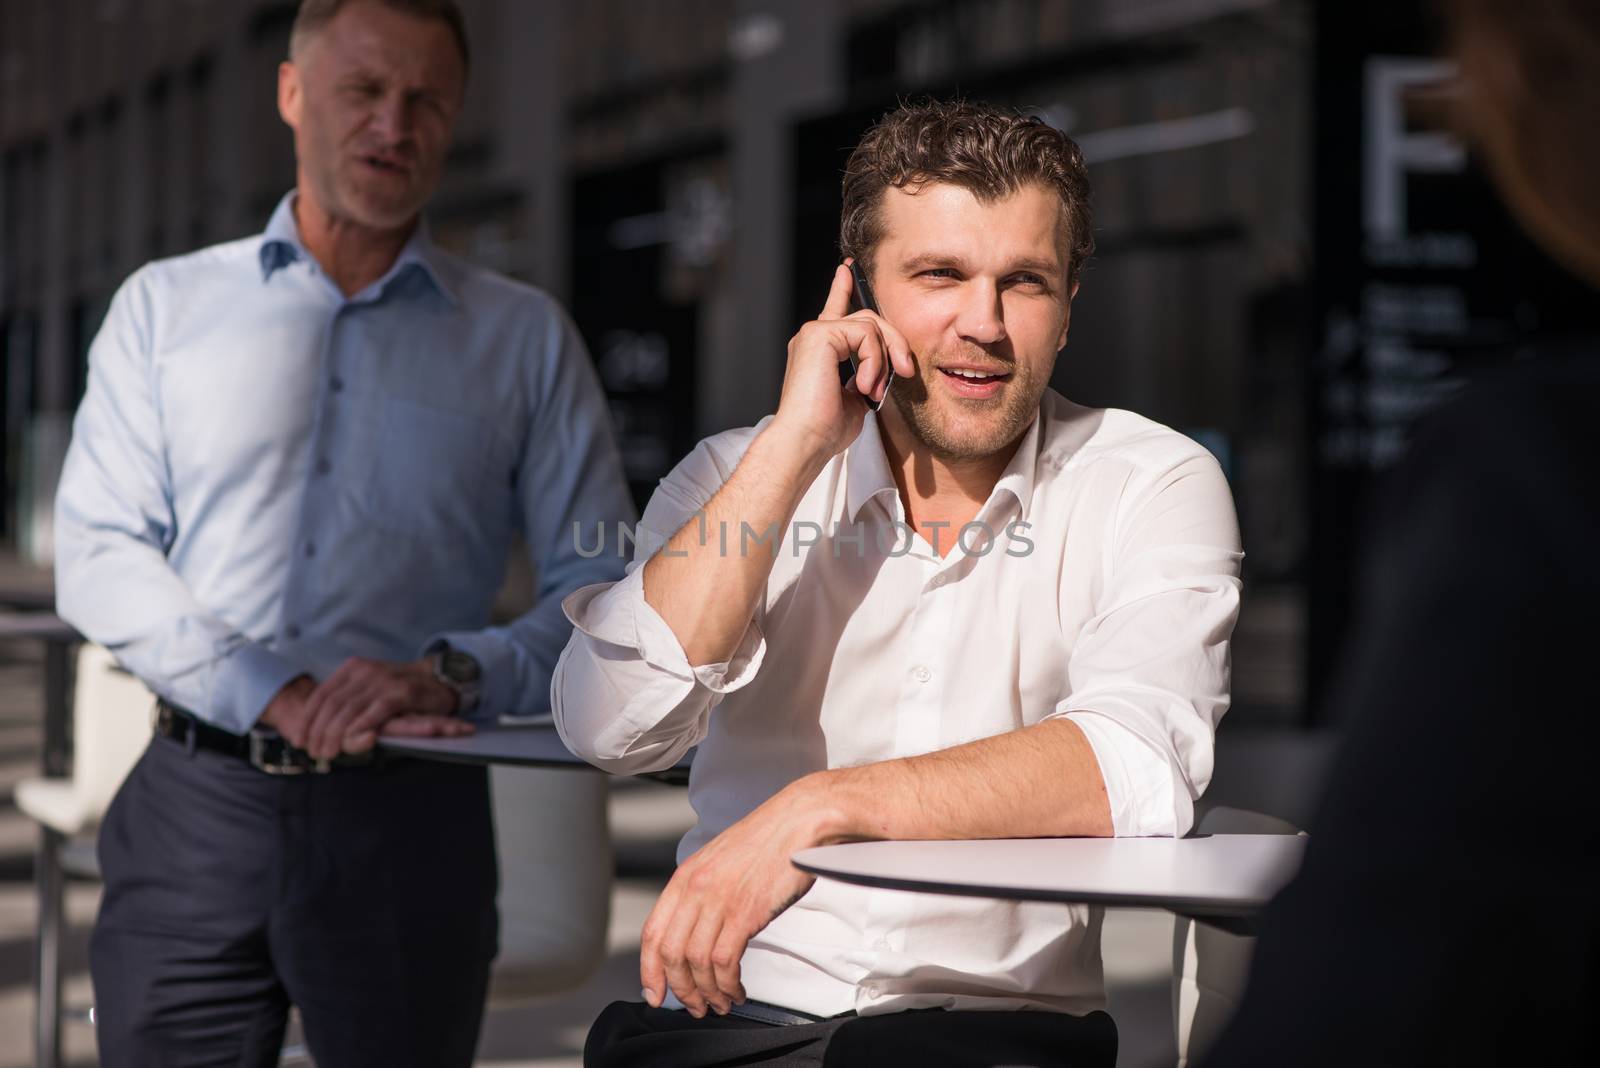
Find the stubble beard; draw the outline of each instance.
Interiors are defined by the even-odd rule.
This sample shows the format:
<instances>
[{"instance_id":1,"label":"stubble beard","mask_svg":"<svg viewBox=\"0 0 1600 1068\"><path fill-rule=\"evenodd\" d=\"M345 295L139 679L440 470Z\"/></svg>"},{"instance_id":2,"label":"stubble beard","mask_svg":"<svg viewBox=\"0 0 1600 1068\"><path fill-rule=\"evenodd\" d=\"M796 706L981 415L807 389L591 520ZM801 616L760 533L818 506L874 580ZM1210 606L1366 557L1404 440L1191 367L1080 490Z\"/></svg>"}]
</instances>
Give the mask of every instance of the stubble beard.
<instances>
[{"instance_id":1,"label":"stubble beard","mask_svg":"<svg viewBox=\"0 0 1600 1068\"><path fill-rule=\"evenodd\" d=\"M352 164L349 171L338 176L341 201L353 220L376 229L394 229L406 224L420 211L427 198L422 191L408 184L405 188L383 188L370 177L359 172L359 164Z\"/></svg>"},{"instance_id":2,"label":"stubble beard","mask_svg":"<svg viewBox=\"0 0 1600 1068\"><path fill-rule=\"evenodd\" d=\"M920 363L925 368L916 379L897 378L889 395L914 438L940 460L957 462L985 459L1015 444L1037 415L1045 383L1019 364L1012 363L1011 376L1002 386L999 396L990 400L955 399L942 406L933 401L927 376L943 375L935 366L935 359ZM953 404L962 414L953 417L946 409Z\"/></svg>"},{"instance_id":3,"label":"stubble beard","mask_svg":"<svg viewBox=\"0 0 1600 1068\"><path fill-rule=\"evenodd\" d=\"M424 174L418 189L409 182L402 188L385 188L373 183L372 177L361 173L360 150L351 151L337 144L323 144L319 153L316 168L308 168L308 176L313 184L321 206L330 216L374 230L392 230L404 225L417 215L431 190Z\"/></svg>"}]
</instances>

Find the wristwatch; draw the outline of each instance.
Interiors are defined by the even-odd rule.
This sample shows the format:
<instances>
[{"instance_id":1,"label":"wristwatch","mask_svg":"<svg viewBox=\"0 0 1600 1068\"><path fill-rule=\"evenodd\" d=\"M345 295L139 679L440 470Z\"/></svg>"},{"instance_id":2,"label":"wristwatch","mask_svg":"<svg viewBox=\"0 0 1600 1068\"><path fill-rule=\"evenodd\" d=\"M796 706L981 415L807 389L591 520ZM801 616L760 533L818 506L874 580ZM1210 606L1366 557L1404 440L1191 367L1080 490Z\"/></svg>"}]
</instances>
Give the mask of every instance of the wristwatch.
<instances>
[{"instance_id":1,"label":"wristwatch","mask_svg":"<svg viewBox=\"0 0 1600 1068\"><path fill-rule=\"evenodd\" d=\"M455 715L467 715L479 704L481 669L477 660L469 654L442 642L431 648L429 655L435 678L458 695Z\"/></svg>"}]
</instances>

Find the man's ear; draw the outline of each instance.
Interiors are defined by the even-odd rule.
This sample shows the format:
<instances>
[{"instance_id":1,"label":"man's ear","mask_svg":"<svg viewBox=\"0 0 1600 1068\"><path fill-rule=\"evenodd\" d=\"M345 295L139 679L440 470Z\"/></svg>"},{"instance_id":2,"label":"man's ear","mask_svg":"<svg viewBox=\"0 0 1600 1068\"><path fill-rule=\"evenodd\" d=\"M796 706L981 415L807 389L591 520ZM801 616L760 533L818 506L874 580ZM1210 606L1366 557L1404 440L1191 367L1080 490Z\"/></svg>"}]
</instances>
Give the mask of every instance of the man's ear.
<instances>
[{"instance_id":1,"label":"man's ear","mask_svg":"<svg viewBox=\"0 0 1600 1068\"><path fill-rule=\"evenodd\" d=\"M285 123L293 129L298 130L303 94L300 79L300 71L292 61L285 60L278 66L278 87L277 98L279 114Z\"/></svg>"}]
</instances>

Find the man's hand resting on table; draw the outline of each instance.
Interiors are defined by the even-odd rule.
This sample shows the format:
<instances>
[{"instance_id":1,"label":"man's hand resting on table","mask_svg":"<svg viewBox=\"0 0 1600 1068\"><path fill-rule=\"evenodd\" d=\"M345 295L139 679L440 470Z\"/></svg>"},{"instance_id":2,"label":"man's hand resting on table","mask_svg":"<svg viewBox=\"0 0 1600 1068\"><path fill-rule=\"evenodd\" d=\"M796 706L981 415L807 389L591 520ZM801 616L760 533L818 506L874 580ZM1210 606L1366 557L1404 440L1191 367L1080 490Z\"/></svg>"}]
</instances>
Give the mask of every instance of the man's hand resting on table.
<instances>
[{"instance_id":1,"label":"man's hand resting on table","mask_svg":"<svg viewBox=\"0 0 1600 1068\"><path fill-rule=\"evenodd\" d=\"M640 972L644 998L658 1007L669 987L696 1018L744 999L739 967L748 941L809 889L815 879L791 865L791 856L800 849L846 841L1088 836L1110 837L1115 829L1097 757L1080 726L1060 717L923 755L812 773L794 781L682 862L646 921L642 938Z\"/></svg>"},{"instance_id":2,"label":"man's hand resting on table","mask_svg":"<svg viewBox=\"0 0 1600 1068\"><path fill-rule=\"evenodd\" d=\"M258 721L278 731L290 743L318 759L330 759L344 753L358 753L372 749L379 734L411 736L458 736L472 733L473 725L452 716L458 700L455 692L436 679L429 661L394 663L353 657L346 661L321 685L304 676L291 681L274 698Z\"/></svg>"},{"instance_id":3,"label":"man's hand resting on table","mask_svg":"<svg viewBox=\"0 0 1600 1068\"><path fill-rule=\"evenodd\" d=\"M645 922L641 938L640 971L643 995L652 1007L659 1007L669 987L695 1018L703 1018L708 1008L722 1015L745 998L739 966L748 940L807 891L815 879L790 863L793 852L826 842L820 804L811 781L803 778L784 789L710 841L679 866Z\"/></svg>"}]
</instances>

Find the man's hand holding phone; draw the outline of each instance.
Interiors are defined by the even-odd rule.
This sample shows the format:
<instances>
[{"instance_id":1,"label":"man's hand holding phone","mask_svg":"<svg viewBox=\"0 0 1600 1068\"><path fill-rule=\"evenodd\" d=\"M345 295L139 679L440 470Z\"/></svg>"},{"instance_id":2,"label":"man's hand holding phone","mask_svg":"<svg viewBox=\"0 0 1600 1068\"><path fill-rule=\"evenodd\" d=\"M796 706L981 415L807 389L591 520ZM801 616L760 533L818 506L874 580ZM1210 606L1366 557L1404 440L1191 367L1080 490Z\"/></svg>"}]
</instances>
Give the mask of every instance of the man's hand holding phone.
<instances>
[{"instance_id":1,"label":"man's hand holding phone","mask_svg":"<svg viewBox=\"0 0 1600 1068\"><path fill-rule=\"evenodd\" d=\"M812 879L788 863L794 850L822 842L817 814L828 811L806 788L793 784L687 858L654 906L642 932L640 975L647 1002L659 1007L670 989L697 1018L709 1011L723 1013L745 998L738 967L749 939L805 892ZM871 402L882 401L894 373L911 377L915 365L906 339L872 310L851 311L852 275L847 265L838 266L822 313L792 337L779 408L769 425L750 444L733 473L701 509L701 523L719 529L730 526L759 531L784 529L824 465L857 438ZM753 552L730 553L698 535L691 519L643 567L644 598L678 638L690 665L729 662L746 632L784 538L771 538ZM853 359L857 363L851 384L841 387L839 365Z\"/></svg>"},{"instance_id":2,"label":"man's hand holding phone","mask_svg":"<svg viewBox=\"0 0 1600 1068\"><path fill-rule=\"evenodd\" d=\"M813 442L827 459L844 450L858 435L869 405L875 410L886 396L894 374L913 378L915 371L911 351L904 337L873 309L850 310L855 288L849 264L841 264L836 270L827 300L817 319L803 325L789 343L787 368L779 408L774 420ZM841 388L841 364L850 362L856 369L848 384Z\"/></svg>"},{"instance_id":3,"label":"man's hand holding phone","mask_svg":"<svg viewBox=\"0 0 1600 1068\"><path fill-rule=\"evenodd\" d=\"M868 312L881 317L869 279L860 262L852 258L844 262L850 273L852 285L851 304L854 309ZM885 385L881 392L871 393L856 389L854 380L859 370L859 358L852 352L848 363L839 363L841 384L847 388L856 391L876 412L881 409L893 384L893 371L884 377Z\"/></svg>"}]
</instances>

